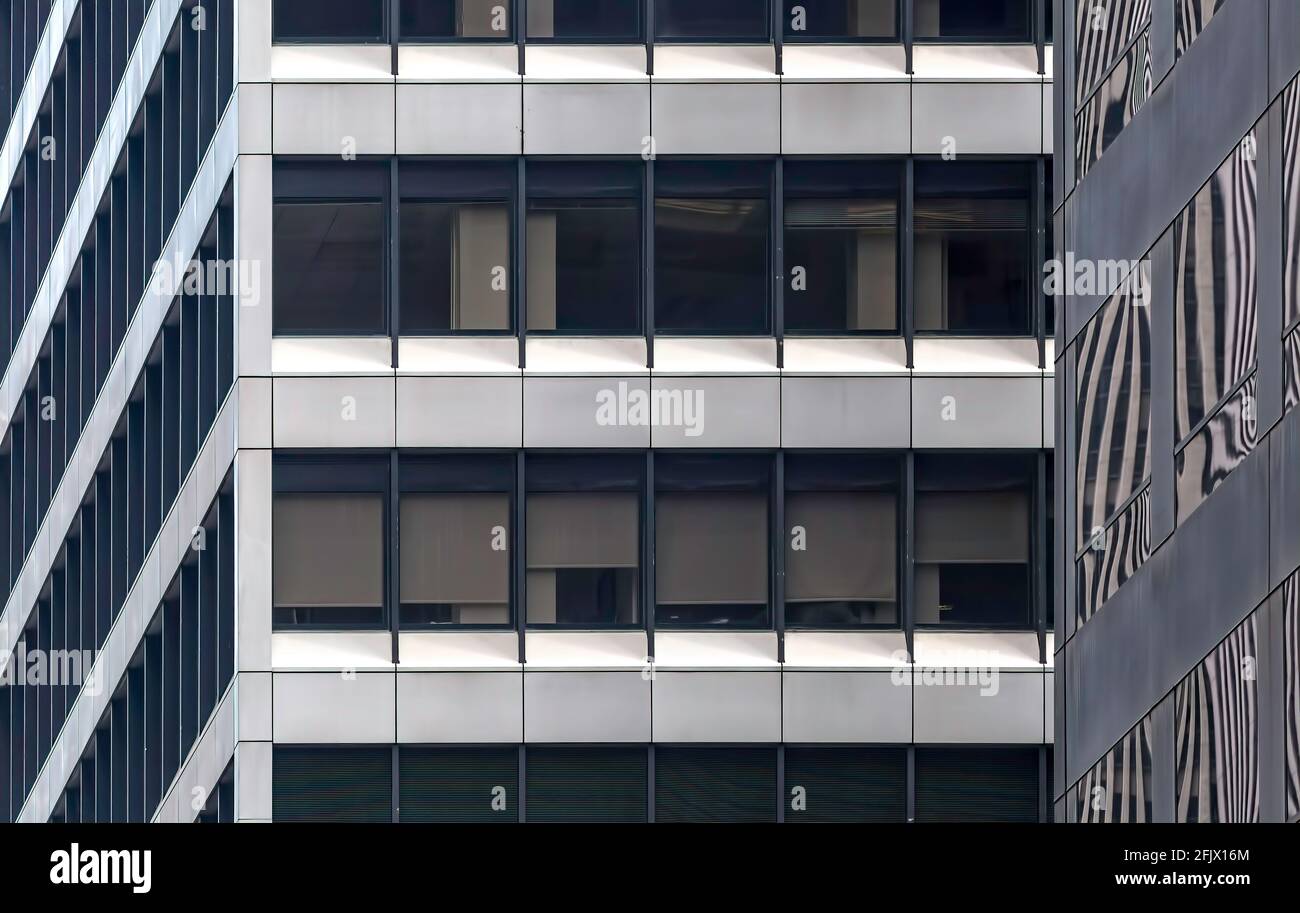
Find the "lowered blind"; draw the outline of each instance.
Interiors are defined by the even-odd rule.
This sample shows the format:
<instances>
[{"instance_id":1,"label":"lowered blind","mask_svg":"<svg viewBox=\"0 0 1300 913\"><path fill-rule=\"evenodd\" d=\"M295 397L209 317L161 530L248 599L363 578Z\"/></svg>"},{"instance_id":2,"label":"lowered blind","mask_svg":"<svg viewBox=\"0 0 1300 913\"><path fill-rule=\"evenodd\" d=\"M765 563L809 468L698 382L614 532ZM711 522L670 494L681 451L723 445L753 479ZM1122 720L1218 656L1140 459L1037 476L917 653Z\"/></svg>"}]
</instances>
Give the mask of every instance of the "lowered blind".
<instances>
[{"instance_id":1,"label":"lowered blind","mask_svg":"<svg viewBox=\"0 0 1300 913\"><path fill-rule=\"evenodd\" d=\"M647 821L647 749L642 746L623 747L529 747L527 751L527 821L532 822L566 822L633 823Z\"/></svg>"},{"instance_id":2,"label":"lowered blind","mask_svg":"<svg viewBox=\"0 0 1300 913\"><path fill-rule=\"evenodd\" d=\"M402 495L400 510L400 600L405 604L506 605L509 600L509 550L504 546L509 526L510 499L506 493L409 493Z\"/></svg>"},{"instance_id":3,"label":"lowered blind","mask_svg":"<svg viewBox=\"0 0 1300 913\"><path fill-rule=\"evenodd\" d=\"M656 576L657 600L660 605L683 604L766 604L768 591L767 547L768 535L767 496L761 492L693 492L689 493L659 493L656 502Z\"/></svg>"},{"instance_id":4,"label":"lowered blind","mask_svg":"<svg viewBox=\"0 0 1300 913\"><path fill-rule=\"evenodd\" d=\"M906 750L898 748L787 748L785 759L785 820L790 823L843 823L902 822L906 820ZM796 801L792 790L801 789L800 801Z\"/></svg>"},{"instance_id":5,"label":"lowered blind","mask_svg":"<svg viewBox=\"0 0 1300 913\"><path fill-rule=\"evenodd\" d=\"M890 492L790 492L786 498L787 552L787 599L794 601L893 601L896 597L897 555L896 497ZM801 549L797 549L794 534L797 527L802 530Z\"/></svg>"},{"instance_id":6,"label":"lowered blind","mask_svg":"<svg viewBox=\"0 0 1300 913\"><path fill-rule=\"evenodd\" d=\"M924 563L1026 563L1029 559L1029 497L1022 491L1001 492L922 492L917 495L915 509L917 560Z\"/></svg>"},{"instance_id":7,"label":"lowered blind","mask_svg":"<svg viewBox=\"0 0 1300 913\"><path fill-rule=\"evenodd\" d=\"M273 821L278 822L333 822L366 823L390 822L392 818L392 773L391 750L388 746L323 748L317 747L289 747L276 745L273 750Z\"/></svg>"},{"instance_id":8,"label":"lowered blind","mask_svg":"<svg viewBox=\"0 0 1300 913\"><path fill-rule=\"evenodd\" d=\"M813 200L790 200L786 202L784 212L786 228L848 228L894 230L897 226L897 214L896 205L893 200L874 199L850 200L817 199Z\"/></svg>"},{"instance_id":9,"label":"lowered blind","mask_svg":"<svg viewBox=\"0 0 1300 913\"><path fill-rule=\"evenodd\" d=\"M384 561L383 496L373 493L282 493L275 496L273 521L274 605L279 608L382 607L384 600Z\"/></svg>"},{"instance_id":10,"label":"lowered blind","mask_svg":"<svg viewBox=\"0 0 1300 913\"><path fill-rule=\"evenodd\" d=\"M518 751L514 746L490 746L467 748L404 747L400 748L399 763L400 822L405 823L517 823Z\"/></svg>"},{"instance_id":11,"label":"lowered blind","mask_svg":"<svg viewBox=\"0 0 1300 913\"><path fill-rule=\"evenodd\" d=\"M916 749L916 817L918 821L984 822L1038 822L1038 752L1036 747L1007 749Z\"/></svg>"},{"instance_id":12,"label":"lowered blind","mask_svg":"<svg viewBox=\"0 0 1300 913\"><path fill-rule=\"evenodd\" d=\"M776 753L774 748L657 748L655 764L655 818L658 823L729 823L774 822L776 818Z\"/></svg>"},{"instance_id":13,"label":"lowered blind","mask_svg":"<svg viewBox=\"0 0 1300 913\"><path fill-rule=\"evenodd\" d=\"M527 556L529 569L638 567L638 495L633 492L574 492L564 493L530 494L527 499Z\"/></svg>"},{"instance_id":14,"label":"lowered blind","mask_svg":"<svg viewBox=\"0 0 1300 913\"><path fill-rule=\"evenodd\" d=\"M917 199L913 223L916 231L1003 230L1024 230L1028 223L1028 203L1023 199L941 198L937 199Z\"/></svg>"}]
</instances>

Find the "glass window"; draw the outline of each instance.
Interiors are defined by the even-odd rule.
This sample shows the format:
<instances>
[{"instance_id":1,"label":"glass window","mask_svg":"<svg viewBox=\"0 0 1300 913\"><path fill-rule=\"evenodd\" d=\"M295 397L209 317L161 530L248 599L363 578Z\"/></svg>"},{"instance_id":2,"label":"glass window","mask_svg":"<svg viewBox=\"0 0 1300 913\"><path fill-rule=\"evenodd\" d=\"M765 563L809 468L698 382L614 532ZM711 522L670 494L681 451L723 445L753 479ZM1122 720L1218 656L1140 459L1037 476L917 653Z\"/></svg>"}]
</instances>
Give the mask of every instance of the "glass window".
<instances>
[{"instance_id":1,"label":"glass window","mask_svg":"<svg viewBox=\"0 0 1300 913\"><path fill-rule=\"evenodd\" d=\"M403 628L430 626L503 626L511 623L512 492L514 461L507 457L457 456L404 459L401 465L399 586L401 610L400 621Z\"/></svg>"},{"instance_id":2,"label":"glass window","mask_svg":"<svg viewBox=\"0 0 1300 913\"><path fill-rule=\"evenodd\" d=\"M848 455L791 455L785 463L786 584L785 591L785 618L788 627L833 628L851 626L898 626L898 513L899 464L895 458Z\"/></svg>"},{"instance_id":3,"label":"glass window","mask_svg":"<svg viewBox=\"0 0 1300 913\"><path fill-rule=\"evenodd\" d=\"M1175 292L1175 400L1176 440L1182 442L1253 369L1257 350L1256 257L1256 177L1255 134L1253 130L1174 222Z\"/></svg>"},{"instance_id":4,"label":"glass window","mask_svg":"<svg viewBox=\"0 0 1300 913\"><path fill-rule=\"evenodd\" d=\"M784 166L785 278L785 324L788 333L898 332L897 252L898 244L898 198L901 175L897 164L829 163L791 161Z\"/></svg>"},{"instance_id":5,"label":"glass window","mask_svg":"<svg viewBox=\"0 0 1300 913\"><path fill-rule=\"evenodd\" d=\"M660 41L685 40L747 41L763 43L768 40L770 31L768 0L710 0L706 3L695 0L655 0L654 12L656 39Z\"/></svg>"},{"instance_id":6,"label":"glass window","mask_svg":"<svg viewBox=\"0 0 1300 913\"><path fill-rule=\"evenodd\" d=\"M658 332L669 334L761 334L768 331L768 266L770 165L759 162L659 162L655 170L655 319Z\"/></svg>"},{"instance_id":7,"label":"glass window","mask_svg":"<svg viewBox=\"0 0 1300 913\"><path fill-rule=\"evenodd\" d=\"M907 752L906 748L850 747L841 748L788 746L785 751L785 822L790 823L902 823L907 821ZM799 802L794 800L796 789Z\"/></svg>"},{"instance_id":8,"label":"glass window","mask_svg":"<svg viewBox=\"0 0 1300 913\"><path fill-rule=\"evenodd\" d=\"M645 168L639 163L569 163L529 162L527 175L528 201L527 228L527 291L528 331L570 333L637 333L640 327L641 263L641 178Z\"/></svg>"},{"instance_id":9,"label":"glass window","mask_svg":"<svg viewBox=\"0 0 1300 913\"><path fill-rule=\"evenodd\" d=\"M1114 62L1129 46L1131 41L1150 25L1151 19L1151 0L1109 0L1103 4L1077 3L1075 13L1076 105L1081 104L1093 91ZM1049 2L1045 5L1050 9L1053 4Z\"/></svg>"},{"instance_id":10,"label":"glass window","mask_svg":"<svg viewBox=\"0 0 1300 913\"><path fill-rule=\"evenodd\" d=\"M775 822L777 809L776 751L772 748L673 747L659 746L655 754L655 821L663 823L750 823Z\"/></svg>"},{"instance_id":11,"label":"glass window","mask_svg":"<svg viewBox=\"0 0 1300 913\"><path fill-rule=\"evenodd\" d=\"M786 41L840 41L848 39L895 40L898 34L897 20L898 0L784 0L784 36Z\"/></svg>"},{"instance_id":12,"label":"glass window","mask_svg":"<svg viewBox=\"0 0 1300 913\"><path fill-rule=\"evenodd\" d=\"M274 745L273 749L272 816L274 822L390 823L392 819L392 752L388 746L349 746L333 747Z\"/></svg>"},{"instance_id":13,"label":"glass window","mask_svg":"<svg viewBox=\"0 0 1300 913\"><path fill-rule=\"evenodd\" d=\"M273 321L275 334L350 335L387 334L386 200L383 177L386 171L360 162L347 165L283 165L276 168L273 213Z\"/></svg>"},{"instance_id":14,"label":"glass window","mask_svg":"<svg viewBox=\"0 0 1300 913\"><path fill-rule=\"evenodd\" d=\"M1208 26L1210 21L1227 0L1182 0L1174 4L1175 12L1175 61L1182 56L1203 30Z\"/></svg>"},{"instance_id":15,"label":"glass window","mask_svg":"<svg viewBox=\"0 0 1300 913\"><path fill-rule=\"evenodd\" d=\"M386 41L385 16L386 0L274 0L273 15L273 29L275 42L334 43L380 43Z\"/></svg>"},{"instance_id":16,"label":"glass window","mask_svg":"<svg viewBox=\"0 0 1300 913\"><path fill-rule=\"evenodd\" d=\"M647 803L648 753L644 746L530 746L527 750L527 818L530 823L634 823L647 821Z\"/></svg>"},{"instance_id":17,"label":"glass window","mask_svg":"<svg viewBox=\"0 0 1300 913\"><path fill-rule=\"evenodd\" d=\"M604 43L639 41L642 33L642 12L640 0L529 0L526 8L527 20L527 36L529 41L585 42Z\"/></svg>"},{"instance_id":18,"label":"glass window","mask_svg":"<svg viewBox=\"0 0 1300 913\"><path fill-rule=\"evenodd\" d=\"M924 626L1032 628L1030 585L1030 540L1034 465L1029 457L975 454L963 455L920 454L916 457L915 546L916 624Z\"/></svg>"},{"instance_id":19,"label":"glass window","mask_svg":"<svg viewBox=\"0 0 1300 913\"><path fill-rule=\"evenodd\" d=\"M1075 794L1076 819L1083 823L1146 823L1153 820L1152 761L1153 719L1148 715L1122 739L1079 781Z\"/></svg>"},{"instance_id":20,"label":"glass window","mask_svg":"<svg viewBox=\"0 0 1300 913\"><path fill-rule=\"evenodd\" d=\"M401 332L406 335L434 335L467 332L509 332L512 326L511 263L511 200L514 190L514 165L504 162L458 162L454 163L402 163L400 174L400 220Z\"/></svg>"},{"instance_id":21,"label":"glass window","mask_svg":"<svg viewBox=\"0 0 1300 913\"><path fill-rule=\"evenodd\" d=\"M403 42L435 41L445 39L475 39L508 41L513 40L511 0L400 0L400 37Z\"/></svg>"},{"instance_id":22,"label":"glass window","mask_svg":"<svg viewBox=\"0 0 1300 913\"><path fill-rule=\"evenodd\" d=\"M992 42L1004 43L1032 42L1034 38L1031 29L1030 0L914 0L914 30L917 41Z\"/></svg>"},{"instance_id":23,"label":"glass window","mask_svg":"<svg viewBox=\"0 0 1300 913\"><path fill-rule=\"evenodd\" d=\"M768 567L770 463L767 457L671 454L657 458L655 471L656 493L655 522L656 626L699 627L766 627L770 624Z\"/></svg>"},{"instance_id":24,"label":"glass window","mask_svg":"<svg viewBox=\"0 0 1300 913\"><path fill-rule=\"evenodd\" d=\"M530 456L526 472L527 571L526 590L528 624L597 627L637 625L640 620L640 499L643 457L568 456Z\"/></svg>"},{"instance_id":25,"label":"glass window","mask_svg":"<svg viewBox=\"0 0 1300 913\"><path fill-rule=\"evenodd\" d=\"M399 750L400 822L408 823L517 823L518 765L519 752L515 746L403 746Z\"/></svg>"},{"instance_id":26,"label":"glass window","mask_svg":"<svg viewBox=\"0 0 1300 913\"><path fill-rule=\"evenodd\" d=\"M322 491L278 490L273 505L273 595L275 625L348 628L383 625L385 596L385 497L382 491ZM340 473L336 482L341 488L349 483L346 474Z\"/></svg>"},{"instance_id":27,"label":"glass window","mask_svg":"<svg viewBox=\"0 0 1300 913\"><path fill-rule=\"evenodd\" d=\"M1039 819L1039 752L1037 747L987 748L917 748L915 761L916 822L967 822L978 823L1001 822L1036 823Z\"/></svg>"},{"instance_id":28,"label":"glass window","mask_svg":"<svg viewBox=\"0 0 1300 913\"><path fill-rule=\"evenodd\" d=\"M1030 333L1029 224L1031 173L1026 164L922 162L915 165L915 319L917 331L1003 335L1021 335Z\"/></svg>"}]
</instances>

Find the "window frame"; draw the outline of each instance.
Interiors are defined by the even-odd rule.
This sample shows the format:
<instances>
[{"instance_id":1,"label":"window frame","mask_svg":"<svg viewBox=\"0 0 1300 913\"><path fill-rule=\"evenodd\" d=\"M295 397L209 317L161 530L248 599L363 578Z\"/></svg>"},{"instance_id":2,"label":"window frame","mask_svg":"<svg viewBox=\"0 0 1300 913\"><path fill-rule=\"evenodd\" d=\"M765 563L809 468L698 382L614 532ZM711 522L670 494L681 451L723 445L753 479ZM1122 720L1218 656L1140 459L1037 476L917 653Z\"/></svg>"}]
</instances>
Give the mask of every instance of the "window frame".
<instances>
[{"instance_id":1,"label":"window frame","mask_svg":"<svg viewBox=\"0 0 1300 913\"><path fill-rule=\"evenodd\" d=\"M271 9L271 46L329 46L333 47L346 46L384 46L390 44L394 30L391 14L394 7L390 0L378 0L381 7L382 24L379 36L368 36L363 38L339 36L315 36L304 38L287 38L279 34L278 9L281 0L272 0ZM346 3L355 3L357 0L342 0Z\"/></svg>"},{"instance_id":2,"label":"window frame","mask_svg":"<svg viewBox=\"0 0 1300 913\"><path fill-rule=\"evenodd\" d=\"M903 43L904 19L907 13L906 6L912 0L887 0L894 5L894 32L888 36L823 36L794 33L788 28L789 18L788 0L772 0L775 12L781 23L780 36L783 44L794 45L898 45Z\"/></svg>"},{"instance_id":3,"label":"window frame","mask_svg":"<svg viewBox=\"0 0 1300 913\"><path fill-rule=\"evenodd\" d=\"M506 11L508 26L504 37L467 36L414 36L408 37L402 29L402 4L410 0L396 0L395 10L396 14L390 26L390 32L392 43L417 46L464 45L510 46L520 42L520 33L526 31L525 10L522 8L525 0L504 0L508 5Z\"/></svg>"},{"instance_id":4,"label":"window frame","mask_svg":"<svg viewBox=\"0 0 1300 913\"><path fill-rule=\"evenodd\" d=\"M928 37L917 34L915 27L915 0L906 0L914 7L909 11L913 24L911 39L913 44L922 45L963 45L1008 46L1034 46L1037 42L1037 36L1040 30L1038 25L1042 18L1038 11L1041 0L1018 0L1025 5L1026 17L1026 30L1023 37L1007 38L984 35L967 36L963 37L941 36Z\"/></svg>"},{"instance_id":5,"label":"window frame","mask_svg":"<svg viewBox=\"0 0 1300 913\"><path fill-rule=\"evenodd\" d=\"M774 0L758 0L764 5L764 31L763 35L739 36L735 33L720 35L677 37L662 36L659 31L660 20L658 6L659 0L649 0L649 4L653 7L653 30L647 36L651 45L766 45L773 44L775 39L773 18Z\"/></svg>"},{"instance_id":6,"label":"window frame","mask_svg":"<svg viewBox=\"0 0 1300 913\"><path fill-rule=\"evenodd\" d=\"M634 35L615 38L601 36L581 37L539 37L528 34L525 8L523 17L522 30L524 43L529 44L556 46L606 46L643 45L647 44L646 37L647 10L656 0L632 0L636 5L636 31ZM554 0L558 3L562 0Z\"/></svg>"}]
</instances>

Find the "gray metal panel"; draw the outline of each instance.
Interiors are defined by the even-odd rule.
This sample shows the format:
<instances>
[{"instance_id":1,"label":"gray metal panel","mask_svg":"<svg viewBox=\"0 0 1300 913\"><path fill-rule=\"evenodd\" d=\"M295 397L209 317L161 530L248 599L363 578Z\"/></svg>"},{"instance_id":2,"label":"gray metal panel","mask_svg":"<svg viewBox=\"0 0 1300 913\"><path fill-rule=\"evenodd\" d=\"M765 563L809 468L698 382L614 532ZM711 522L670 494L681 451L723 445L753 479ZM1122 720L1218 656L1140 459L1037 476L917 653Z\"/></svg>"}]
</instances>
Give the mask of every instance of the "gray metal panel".
<instances>
[{"instance_id":1,"label":"gray metal panel","mask_svg":"<svg viewBox=\"0 0 1300 913\"><path fill-rule=\"evenodd\" d=\"M653 684L653 734L655 742L781 742L781 671L751 672L657 672Z\"/></svg>"},{"instance_id":2,"label":"gray metal panel","mask_svg":"<svg viewBox=\"0 0 1300 913\"><path fill-rule=\"evenodd\" d=\"M1044 676L1044 742L1049 743L1054 742L1055 686L1055 676L1054 671L1047 671Z\"/></svg>"},{"instance_id":3,"label":"gray metal panel","mask_svg":"<svg viewBox=\"0 0 1300 913\"><path fill-rule=\"evenodd\" d=\"M784 673L783 706L783 733L785 741L791 743L906 743L912 739L912 696L910 668L902 668L896 672L788 671Z\"/></svg>"},{"instance_id":4,"label":"gray metal panel","mask_svg":"<svg viewBox=\"0 0 1300 913\"><path fill-rule=\"evenodd\" d=\"M1231 3L1215 14L1214 27L1201 34L1151 99L1143 106L1078 187L1067 208L1070 240L1077 259L1105 260L1138 258L1148 249L1264 111L1267 101L1269 28L1266 3ZM1065 331L1073 338L1103 301L1102 295L1063 298Z\"/></svg>"},{"instance_id":5,"label":"gray metal panel","mask_svg":"<svg viewBox=\"0 0 1300 913\"><path fill-rule=\"evenodd\" d=\"M273 380L273 434L275 447L393 447L395 439L395 379L391 377L280 377Z\"/></svg>"},{"instance_id":6,"label":"gray metal panel","mask_svg":"<svg viewBox=\"0 0 1300 913\"><path fill-rule=\"evenodd\" d=\"M519 447L522 443L523 402L522 380L517 377L402 377L397 379L397 447Z\"/></svg>"},{"instance_id":7,"label":"gray metal panel","mask_svg":"<svg viewBox=\"0 0 1300 913\"><path fill-rule=\"evenodd\" d=\"M772 376L730 377L695 377L655 376L651 383L654 396L675 398L679 394L684 404L690 396L695 405L694 411L682 410L681 421L661 422L651 429L651 440L654 447L708 448L713 447L778 447L780 442L780 378Z\"/></svg>"},{"instance_id":8,"label":"gray metal panel","mask_svg":"<svg viewBox=\"0 0 1300 913\"><path fill-rule=\"evenodd\" d=\"M395 685L393 672L379 673L357 672L347 677L340 671L313 673L275 673L273 685L273 718L274 740L278 743L346 744L351 743L391 743L394 739L394 713Z\"/></svg>"},{"instance_id":9,"label":"gray metal panel","mask_svg":"<svg viewBox=\"0 0 1300 913\"><path fill-rule=\"evenodd\" d=\"M399 154L464 154L468 155L519 154L521 150L522 118L521 86L517 84L446 84L420 85L397 85L397 150Z\"/></svg>"},{"instance_id":10,"label":"gray metal panel","mask_svg":"<svg viewBox=\"0 0 1300 913\"><path fill-rule=\"evenodd\" d=\"M1055 447L1055 400L1054 379L1050 377L1043 377L1043 447L1050 449Z\"/></svg>"},{"instance_id":11,"label":"gray metal panel","mask_svg":"<svg viewBox=\"0 0 1300 913\"><path fill-rule=\"evenodd\" d=\"M918 83L912 89L912 147L915 154L937 154L950 151L959 156L973 154L1040 154L1043 146L1042 108L1043 98L1041 83Z\"/></svg>"},{"instance_id":12,"label":"gray metal panel","mask_svg":"<svg viewBox=\"0 0 1300 913\"><path fill-rule=\"evenodd\" d=\"M774 154L780 151L780 86L775 83L693 84L655 83L651 91L653 132L657 154Z\"/></svg>"},{"instance_id":13,"label":"gray metal panel","mask_svg":"<svg viewBox=\"0 0 1300 913\"><path fill-rule=\"evenodd\" d=\"M1233 628L1261 603L1268 592L1269 441L1265 441L1244 461L1147 562L1066 645L1066 678L1067 777L1072 783L1157 703Z\"/></svg>"},{"instance_id":14,"label":"gray metal panel","mask_svg":"<svg viewBox=\"0 0 1300 913\"><path fill-rule=\"evenodd\" d=\"M911 87L905 83L785 83L781 89L781 140L783 154L908 154L911 149Z\"/></svg>"},{"instance_id":15,"label":"gray metal panel","mask_svg":"<svg viewBox=\"0 0 1300 913\"><path fill-rule=\"evenodd\" d=\"M786 377L781 380L781 444L786 447L833 447L908 448L911 442L911 380L905 377Z\"/></svg>"},{"instance_id":16,"label":"gray metal panel","mask_svg":"<svg viewBox=\"0 0 1300 913\"><path fill-rule=\"evenodd\" d=\"M915 448L1041 448L1043 439L1042 414L1043 387L1040 376L1019 377L914 377L912 394L912 441Z\"/></svg>"},{"instance_id":17,"label":"gray metal panel","mask_svg":"<svg viewBox=\"0 0 1300 913\"><path fill-rule=\"evenodd\" d=\"M404 743L518 743L523 737L523 696L522 673L515 671L495 672L441 672L423 673L405 672L397 674L397 741Z\"/></svg>"},{"instance_id":18,"label":"gray metal panel","mask_svg":"<svg viewBox=\"0 0 1300 913\"><path fill-rule=\"evenodd\" d=\"M1269 13L1269 28L1271 39L1269 52L1270 66L1270 96L1275 96L1295 77L1300 68L1300 43L1295 39L1300 33L1300 4L1290 0L1270 0Z\"/></svg>"},{"instance_id":19,"label":"gray metal panel","mask_svg":"<svg viewBox=\"0 0 1300 913\"><path fill-rule=\"evenodd\" d=\"M593 672L558 671L554 672L526 672L524 676L525 725L524 736L526 742L646 743L651 740L651 685L648 677L637 671Z\"/></svg>"},{"instance_id":20,"label":"gray metal panel","mask_svg":"<svg viewBox=\"0 0 1300 913\"><path fill-rule=\"evenodd\" d=\"M923 684L923 671L918 667L913 688L914 704L914 738L917 743L1042 744L1044 733L1044 685L1042 672L999 672L995 684ZM943 674L940 669L931 674Z\"/></svg>"},{"instance_id":21,"label":"gray metal panel","mask_svg":"<svg viewBox=\"0 0 1300 913\"><path fill-rule=\"evenodd\" d=\"M649 84L544 84L527 84L524 88L524 154L636 155L642 152L646 137L651 134Z\"/></svg>"},{"instance_id":22,"label":"gray metal panel","mask_svg":"<svg viewBox=\"0 0 1300 913\"><path fill-rule=\"evenodd\" d=\"M273 87L273 146L275 154L340 155L350 151L356 155L394 153L394 86L378 84L314 83L310 84L278 84Z\"/></svg>"},{"instance_id":23,"label":"gray metal panel","mask_svg":"<svg viewBox=\"0 0 1300 913\"><path fill-rule=\"evenodd\" d=\"M1270 434L1270 526L1271 530L1270 551L1270 588L1275 588L1300 566L1300 410L1292 410Z\"/></svg>"},{"instance_id":24,"label":"gray metal panel","mask_svg":"<svg viewBox=\"0 0 1300 913\"><path fill-rule=\"evenodd\" d=\"M622 423L627 414L620 414L616 406L634 395L649 395L649 378L528 377L524 379L524 447L649 447L651 438L650 426ZM607 402L615 402L614 412L598 411Z\"/></svg>"}]
</instances>

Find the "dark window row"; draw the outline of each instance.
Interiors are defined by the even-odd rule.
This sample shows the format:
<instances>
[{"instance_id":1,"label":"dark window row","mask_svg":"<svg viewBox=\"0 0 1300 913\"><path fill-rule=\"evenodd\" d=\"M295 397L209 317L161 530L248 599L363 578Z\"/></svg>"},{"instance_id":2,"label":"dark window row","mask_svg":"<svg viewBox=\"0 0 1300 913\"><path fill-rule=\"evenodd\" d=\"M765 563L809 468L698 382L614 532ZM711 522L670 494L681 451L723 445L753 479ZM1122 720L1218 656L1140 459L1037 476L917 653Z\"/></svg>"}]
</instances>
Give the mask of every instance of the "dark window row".
<instances>
[{"instance_id":1,"label":"dark window row","mask_svg":"<svg viewBox=\"0 0 1300 913\"><path fill-rule=\"evenodd\" d=\"M273 818L276 822L539 823L763 823L900 823L908 820L910 766L916 821L1038 822L1046 795L1040 775L1041 755L1051 749L1035 747L923 748L890 747L588 746L275 746L273 756Z\"/></svg>"},{"instance_id":2,"label":"dark window row","mask_svg":"<svg viewBox=\"0 0 1300 913\"><path fill-rule=\"evenodd\" d=\"M173 303L123 413L48 580L44 596L28 620L27 649L73 649L96 652L103 645L196 457L234 380L234 300L231 294L204 294L179 296ZM49 504L50 466L55 448L54 423L41 417L41 405L28 394L34 410L12 425L0 461L0 516L4 549L14 581L23 563L37 506ZM198 256L210 263L230 247L233 224L233 194L229 189L203 240ZM44 723L27 742L26 778L14 780L15 802L26 793L58 727ZM53 611L61 593L74 593L84 618L75 630L43 619ZM69 391L90 380L72 369L75 359L62 366L76 379L64 388ZM74 325L94 310L72 311ZM65 713L75 695L75 689L59 705Z\"/></svg>"},{"instance_id":3,"label":"dark window row","mask_svg":"<svg viewBox=\"0 0 1300 913\"><path fill-rule=\"evenodd\" d=\"M27 74L33 64L40 39L50 18L52 0L8 0L0 5L0 93L0 137L7 135L8 129L22 93Z\"/></svg>"},{"instance_id":4,"label":"dark window row","mask_svg":"<svg viewBox=\"0 0 1300 913\"><path fill-rule=\"evenodd\" d=\"M7 594L15 581L147 288L215 128L216 117L201 118L197 104L183 117L179 87L216 86L215 71L202 78L185 66L188 43L198 40L187 19L176 26L173 49L165 54L92 224L4 442L0 446L0 477L9 483L0 508L0 590ZM233 223L228 199L220 217L211 224L199 255L207 279L215 278L223 297L232 293ZM218 334L213 328L208 336L213 345L187 357L203 360L210 387L217 387ZM207 389L199 420L209 422L216 408ZM13 251L22 247L21 240L0 223L0 241L9 240ZM204 305L202 320L213 319L231 309ZM21 315L13 312L11 347L22 330ZM21 301L15 276L10 273L11 305ZM196 298L187 295L180 309L186 312L198 306ZM198 317L190 316L186 333L197 333ZM0 254L0 281L11 262ZM228 352L234 340L224 339L222 344Z\"/></svg>"},{"instance_id":5,"label":"dark window row","mask_svg":"<svg viewBox=\"0 0 1300 913\"><path fill-rule=\"evenodd\" d=\"M1032 629L1032 519L1036 514L1036 455L710 454L659 452L627 454L480 454L383 457L280 456L274 470L273 564L274 619L277 627L386 628L396 606L400 628L511 626L521 606L527 626L644 627L649 605L657 628L772 627L772 605L781 602L784 626L808 628L899 627L907 504L914 505L915 624ZM916 480L910 493L903 481L910 465Z\"/></svg>"},{"instance_id":6,"label":"dark window row","mask_svg":"<svg viewBox=\"0 0 1300 913\"><path fill-rule=\"evenodd\" d=\"M233 485L229 478L199 528L189 532L182 565L164 592L164 597L112 697L51 816L53 820L71 822L149 822L234 676L235 552ZM14 737L26 730L27 762L10 768L26 774L12 783L30 783L49 750L48 733L58 734L77 690L27 686L5 689L14 695L8 732ZM78 637L87 631L93 611L70 581L81 576L70 554L64 578L70 582L66 600L55 596L45 617L56 637L62 633L69 648L95 652L93 640ZM61 649L47 631L29 631L25 637L31 649L33 633L42 649ZM16 702L26 702L16 717L11 714ZM33 736L40 733L39 750Z\"/></svg>"},{"instance_id":7,"label":"dark window row","mask_svg":"<svg viewBox=\"0 0 1300 913\"><path fill-rule=\"evenodd\" d=\"M103 0L80 5L6 203L0 206L0 360L8 365L86 171L145 16L145 0ZM124 236L111 239L123 249L116 263L130 278L126 289L132 313L153 265L233 91L233 0L190 0L181 9L118 162L112 186L104 192L109 206L122 208ZM86 246L95 244L92 232Z\"/></svg>"},{"instance_id":8,"label":"dark window row","mask_svg":"<svg viewBox=\"0 0 1300 913\"><path fill-rule=\"evenodd\" d=\"M903 209L913 208L915 329L927 333L1032 334L1039 297L1036 166L1034 162L664 160L579 162L493 160L405 160L352 162L278 161L274 179L274 322L277 335L418 335L513 333L638 334L648 325L661 334L771 334L778 322L788 334L900 334ZM914 175L914 194L906 199L907 174Z\"/></svg>"},{"instance_id":9,"label":"dark window row","mask_svg":"<svg viewBox=\"0 0 1300 913\"><path fill-rule=\"evenodd\" d=\"M275 0L273 34L277 42L361 43L467 41L514 41L521 30L528 41L638 43L651 33L658 42L701 41L766 43L777 32L787 41L898 41L902 33L903 3L912 3L915 41L1034 42L1034 15L1046 18L1051 4L1033 0L781 0L777 4L764 0L528 0L522 11L510 0L400 0L394 5L387 0Z\"/></svg>"}]
</instances>

